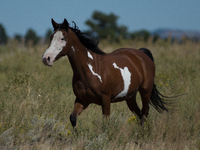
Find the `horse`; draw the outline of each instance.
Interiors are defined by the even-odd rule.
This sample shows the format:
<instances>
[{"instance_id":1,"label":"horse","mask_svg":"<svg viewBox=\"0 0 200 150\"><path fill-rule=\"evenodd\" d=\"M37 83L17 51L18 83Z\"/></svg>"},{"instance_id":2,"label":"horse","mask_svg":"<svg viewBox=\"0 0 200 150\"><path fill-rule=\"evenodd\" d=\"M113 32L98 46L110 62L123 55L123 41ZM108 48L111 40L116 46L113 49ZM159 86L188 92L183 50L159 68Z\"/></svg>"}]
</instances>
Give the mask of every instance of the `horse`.
<instances>
[{"instance_id":1,"label":"horse","mask_svg":"<svg viewBox=\"0 0 200 150\"><path fill-rule=\"evenodd\" d=\"M131 112L135 113L140 120L141 125L144 123L148 115L149 109L149 105L153 106L153 108L159 112L168 111L166 98L158 90L154 82L155 74L155 67L153 55L147 48L140 48L139 50L131 48L121 48L109 53L103 52L98 46L98 42L82 33L73 21L74 26L72 28L66 19L60 24L56 23L52 18L51 20L54 32L51 36L49 45L42 57L43 63L48 66L53 66L53 63L62 57L67 55L73 71L73 77L72 81L73 91L76 97L73 110L70 116L70 121L73 127L75 128L77 124L77 118L91 103L96 104L102 107L103 116L107 118L110 114L110 105L117 102L126 101L127 105ZM136 95L139 91L142 102L142 109L139 108L136 101Z\"/></svg>"}]
</instances>

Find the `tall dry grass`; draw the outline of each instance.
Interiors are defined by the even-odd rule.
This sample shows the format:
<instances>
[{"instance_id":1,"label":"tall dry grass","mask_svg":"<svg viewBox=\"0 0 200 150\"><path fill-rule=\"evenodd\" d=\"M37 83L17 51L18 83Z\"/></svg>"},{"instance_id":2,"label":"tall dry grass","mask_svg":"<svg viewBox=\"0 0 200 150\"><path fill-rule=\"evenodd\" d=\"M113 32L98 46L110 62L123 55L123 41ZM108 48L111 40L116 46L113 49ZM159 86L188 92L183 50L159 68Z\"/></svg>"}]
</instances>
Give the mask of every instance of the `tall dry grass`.
<instances>
[{"instance_id":1,"label":"tall dry grass","mask_svg":"<svg viewBox=\"0 0 200 150\"><path fill-rule=\"evenodd\" d=\"M181 44L176 43L172 44L160 40L154 45L150 40L147 44L139 41L123 41L120 43L109 44L105 41L100 41L100 48L105 51L109 52L121 47L133 47L138 49L142 47L146 47L151 50L155 59L156 69L156 76L155 81L161 93L167 96L171 96L184 94L174 100L174 107L170 107L170 112L160 114L151 109L146 123L142 128L139 124L124 102L113 104L111 106L111 115L109 121L103 120L100 106L94 105L90 105L78 118L78 130L76 133L72 128L69 120L69 116L72 110L75 97L73 93L71 85L72 77L72 71L67 57L59 59L50 69L42 64L41 57L47 46L25 47L11 43L6 46L0 46L0 144L0 149L39 149L43 150L50 149L121 149L129 150L132 149L136 150L147 149L161 149L165 150L172 149L200 149L200 88L200 58L200 44L187 41ZM138 94L138 103L140 103L140 98Z\"/></svg>"}]
</instances>

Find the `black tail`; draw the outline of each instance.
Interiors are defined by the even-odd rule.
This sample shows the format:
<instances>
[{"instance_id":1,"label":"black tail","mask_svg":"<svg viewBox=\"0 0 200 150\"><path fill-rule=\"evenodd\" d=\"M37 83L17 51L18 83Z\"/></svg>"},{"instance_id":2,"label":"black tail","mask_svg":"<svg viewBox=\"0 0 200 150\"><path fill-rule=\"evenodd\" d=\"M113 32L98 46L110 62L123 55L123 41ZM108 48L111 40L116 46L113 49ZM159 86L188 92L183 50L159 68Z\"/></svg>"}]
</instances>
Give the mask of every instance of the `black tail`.
<instances>
[{"instance_id":1,"label":"black tail","mask_svg":"<svg viewBox=\"0 0 200 150\"><path fill-rule=\"evenodd\" d=\"M164 107L167 105L170 105L171 103L169 99L167 98L171 98L166 96L165 96L160 93L156 87L155 83L153 86L153 89L150 96L150 103L153 107L154 108L160 113L164 111L167 111L168 113L168 108Z\"/></svg>"},{"instance_id":2,"label":"black tail","mask_svg":"<svg viewBox=\"0 0 200 150\"><path fill-rule=\"evenodd\" d=\"M168 111L168 109L164 106L166 105L170 106L169 105L173 103L167 98L174 98L172 97L168 97L161 94L156 87L155 83L153 86L153 89L150 96L150 103L153 107L154 108L159 112ZM140 48L139 50L143 52L154 62L154 59L152 53L150 52L151 51L145 48Z\"/></svg>"}]
</instances>

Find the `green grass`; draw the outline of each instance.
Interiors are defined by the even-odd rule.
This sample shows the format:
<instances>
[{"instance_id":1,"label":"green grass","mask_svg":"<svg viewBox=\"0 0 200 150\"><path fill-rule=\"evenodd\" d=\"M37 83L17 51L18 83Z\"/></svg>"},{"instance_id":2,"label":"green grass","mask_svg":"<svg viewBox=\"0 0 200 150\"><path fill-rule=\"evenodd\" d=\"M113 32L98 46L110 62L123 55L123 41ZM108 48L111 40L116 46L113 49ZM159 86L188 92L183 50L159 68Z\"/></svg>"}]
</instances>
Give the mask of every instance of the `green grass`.
<instances>
[{"instance_id":1,"label":"green grass","mask_svg":"<svg viewBox=\"0 0 200 150\"><path fill-rule=\"evenodd\" d=\"M90 105L78 118L77 132L74 131L69 120L69 116L72 111L75 98L72 88L72 71L67 57L62 58L56 62L53 67L47 67L41 62L41 57L47 46L25 47L11 43L6 46L0 46L0 149L76 149L134 149L138 150L145 149L186 149L200 149L200 88L200 45L187 41L183 45L175 44L171 45L168 43L161 41L155 44L139 42L140 41L123 41L118 44L109 44L104 41L100 42L100 48L105 51L109 52L121 47L132 47L136 48L145 47L149 48L152 52L155 60L156 68L156 76L155 81L161 93L167 96L171 96L185 94L175 99L174 107L171 107L169 113L164 112L160 114L151 109L148 120L142 128L134 117L134 114L130 112L125 102L116 103L111 105L111 113L109 121L103 119L100 105ZM140 103L140 98L138 94L138 103Z\"/></svg>"}]
</instances>

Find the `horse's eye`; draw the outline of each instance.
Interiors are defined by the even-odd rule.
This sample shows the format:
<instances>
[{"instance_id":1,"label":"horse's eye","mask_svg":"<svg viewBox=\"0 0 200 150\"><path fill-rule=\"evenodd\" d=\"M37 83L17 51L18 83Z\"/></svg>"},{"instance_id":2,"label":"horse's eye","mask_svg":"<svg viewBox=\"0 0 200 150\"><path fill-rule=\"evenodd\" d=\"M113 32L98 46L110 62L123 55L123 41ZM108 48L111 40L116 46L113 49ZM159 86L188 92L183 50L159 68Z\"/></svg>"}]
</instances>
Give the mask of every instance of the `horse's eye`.
<instances>
[{"instance_id":1,"label":"horse's eye","mask_svg":"<svg viewBox=\"0 0 200 150\"><path fill-rule=\"evenodd\" d=\"M61 40L64 40L64 38L61 38Z\"/></svg>"}]
</instances>

